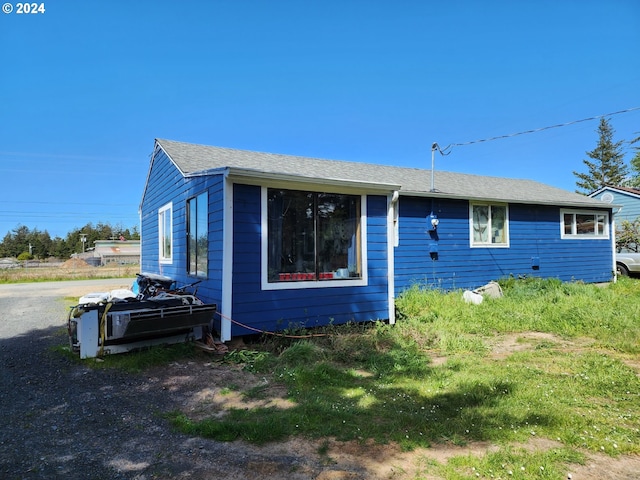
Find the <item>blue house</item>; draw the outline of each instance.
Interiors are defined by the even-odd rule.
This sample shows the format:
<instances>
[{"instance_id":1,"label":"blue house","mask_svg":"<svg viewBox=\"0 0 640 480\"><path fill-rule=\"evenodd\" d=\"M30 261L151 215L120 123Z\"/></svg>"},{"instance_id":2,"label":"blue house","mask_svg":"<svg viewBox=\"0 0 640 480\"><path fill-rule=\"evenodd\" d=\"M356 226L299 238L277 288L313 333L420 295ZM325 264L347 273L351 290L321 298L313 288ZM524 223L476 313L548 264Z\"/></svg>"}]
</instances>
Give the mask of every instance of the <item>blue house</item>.
<instances>
[{"instance_id":1,"label":"blue house","mask_svg":"<svg viewBox=\"0 0 640 480\"><path fill-rule=\"evenodd\" d=\"M247 333L382 319L394 323L394 298L414 284L443 289L471 289L510 275L555 277L565 281L608 282L615 272L611 204L532 181L490 177L424 170L273 154L156 140L141 204L141 271L169 276L181 285L200 281L198 295L205 301L219 305L215 327L224 341Z\"/></svg>"},{"instance_id":2,"label":"blue house","mask_svg":"<svg viewBox=\"0 0 640 480\"><path fill-rule=\"evenodd\" d=\"M625 220L632 222L640 217L640 189L618 186L605 186L589 194L589 197L601 200L603 202L616 205L613 211L615 220L618 225Z\"/></svg>"}]
</instances>

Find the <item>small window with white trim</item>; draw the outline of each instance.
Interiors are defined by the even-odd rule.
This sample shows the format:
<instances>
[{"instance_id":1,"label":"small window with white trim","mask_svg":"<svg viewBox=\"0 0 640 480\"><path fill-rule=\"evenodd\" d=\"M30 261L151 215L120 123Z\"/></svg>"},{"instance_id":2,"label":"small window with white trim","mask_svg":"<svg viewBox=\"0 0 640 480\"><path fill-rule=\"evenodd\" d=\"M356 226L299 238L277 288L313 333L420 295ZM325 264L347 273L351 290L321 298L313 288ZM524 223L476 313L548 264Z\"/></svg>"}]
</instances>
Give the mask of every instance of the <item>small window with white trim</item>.
<instances>
[{"instance_id":1,"label":"small window with white trim","mask_svg":"<svg viewBox=\"0 0 640 480\"><path fill-rule=\"evenodd\" d=\"M173 235L172 226L172 203L170 203L165 205L158 210L158 227L159 249L159 263L172 263L173 243L172 239Z\"/></svg>"},{"instance_id":2,"label":"small window with white trim","mask_svg":"<svg viewBox=\"0 0 640 480\"><path fill-rule=\"evenodd\" d=\"M600 211L576 210L561 209L561 238L566 239L609 239L609 213Z\"/></svg>"},{"instance_id":3,"label":"small window with white trim","mask_svg":"<svg viewBox=\"0 0 640 480\"><path fill-rule=\"evenodd\" d=\"M509 247L508 224L508 206L505 204L470 203L470 229L471 247Z\"/></svg>"}]
</instances>

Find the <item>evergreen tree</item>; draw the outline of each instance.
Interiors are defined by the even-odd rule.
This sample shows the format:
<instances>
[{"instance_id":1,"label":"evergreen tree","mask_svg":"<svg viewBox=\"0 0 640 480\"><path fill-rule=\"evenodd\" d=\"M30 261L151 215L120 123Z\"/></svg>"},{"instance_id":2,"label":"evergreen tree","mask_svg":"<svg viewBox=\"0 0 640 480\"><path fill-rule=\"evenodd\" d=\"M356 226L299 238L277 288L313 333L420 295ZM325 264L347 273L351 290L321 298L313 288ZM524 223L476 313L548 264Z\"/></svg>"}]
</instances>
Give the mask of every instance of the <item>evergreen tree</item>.
<instances>
[{"instance_id":1,"label":"evergreen tree","mask_svg":"<svg viewBox=\"0 0 640 480\"><path fill-rule=\"evenodd\" d=\"M628 186L636 188L640 188L640 135L628 143L632 144L639 144L634 147L635 151L635 155L630 162L632 172L630 182L629 180ZM640 133L639 131L635 133Z\"/></svg>"},{"instance_id":2,"label":"evergreen tree","mask_svg":"<svg viewBox=\"0 0 640 480\"><path fill-rule=\"evenodd\" d=\"M607 186L619 186L625 184L628 173L628 168L624 162L622 150L623 141L613 142L614 130L609 123L607 119L601 118L597 131L599 136L599 140L595 149L586 153L591 160L586 159L582 160L588 169L588 173L583 173L574 171L573 173L578 179L576 183L578 188L577 193L588 194L600 188Z\"/></svg>"}]
</instances>

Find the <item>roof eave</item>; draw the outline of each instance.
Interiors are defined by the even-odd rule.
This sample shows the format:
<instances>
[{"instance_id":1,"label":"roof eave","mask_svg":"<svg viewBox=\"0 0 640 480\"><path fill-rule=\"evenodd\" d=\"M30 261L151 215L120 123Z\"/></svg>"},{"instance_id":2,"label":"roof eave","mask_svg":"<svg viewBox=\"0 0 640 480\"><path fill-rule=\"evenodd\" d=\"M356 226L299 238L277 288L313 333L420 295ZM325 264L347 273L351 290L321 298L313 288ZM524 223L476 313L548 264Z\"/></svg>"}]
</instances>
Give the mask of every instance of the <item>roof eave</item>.
<instances>
[{"instance_id":1,"label":"roof eave","mask_svg":"<svg viewBox=\"0 0 640 480\"><path fill-rule=\"evenodd\" d=\"M219 167L215 168L209 169L204 170L189 172L185 174L185 178L198 177L202 176L217 175L228 175L230 168L228 167Z\"/></svg>"},{"instance_id":2,"label":"roof eave","mask_svg":"<svg viewBox=\"0 0 640 480\"><path fill-rule=\"evenodd\" d=\"M401 189L400 185L388 183L372 182L334 178L320 178L294 174L288 174L269 172L252 169L245 169L234 167L229 168L229 176L233 178L243 178L264 181L291 182L308 184L337 186L355 188L363 190L392 192Z\"/></svg>"},{"instance_id":3,"label":"roof eave","mask_svg":"<svg viewBox=\"0 0 640 480\"><path fill-rule=\"evenodd\" d=\"M556 201L517 199L512 199L501 197L477 197L465 195L450 193L439 191L407 191L400 190L401 196L411 196L437 198L442 198L458 200L465 200L475 202L492 202L506 204L522 204L539 205L563 207L582 208L599 208L608 209L620 207L620 205L610 204L598 201L587 201L583 202L575 201L564 201L560 202Z\"/></svg>"}]
</instances>

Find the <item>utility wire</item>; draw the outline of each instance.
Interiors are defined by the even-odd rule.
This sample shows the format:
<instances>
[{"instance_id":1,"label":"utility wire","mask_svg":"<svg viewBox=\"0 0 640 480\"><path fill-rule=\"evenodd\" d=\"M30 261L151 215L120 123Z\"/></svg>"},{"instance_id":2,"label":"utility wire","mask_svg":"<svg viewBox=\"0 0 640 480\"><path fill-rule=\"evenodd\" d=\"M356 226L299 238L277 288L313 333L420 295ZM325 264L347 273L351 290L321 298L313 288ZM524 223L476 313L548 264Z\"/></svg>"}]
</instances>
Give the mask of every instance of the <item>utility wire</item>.
<instances>
[{"instance_id":1,"label":"utility wire","mask_svg":"<svg viewBox=\"0 0 640 480\"><path fill-rule=\"evenodd\" d=\"M296 335L292 335L281 333L273 332L255 328L245 324L239 322L231 318L216 311L215 313L222 318L227 320L234 324L257 333L285 338L294 339L305 339L319 337L326 337L330 335L323 333L318 334Z\"/></svg>"},{"instance_id":2,"label":"utility wire","mask_svg":"<svg viewBox=\"0 0 640 480\"><path fill-rule=\"evenodd\" d=\"M515 133L476 140L459 143L453 143L442 149L437 143L433 143L432 148L434 150L438 150L441 155L445 156L450 154L453 147L470 145L478 143L486 142L518 136L522 135L535 133L551 129L563 127L594 120L630 112L640 110L640 107L633 107L627 109L573 121L568 122Z\"/></svg>"}]
</instances>

